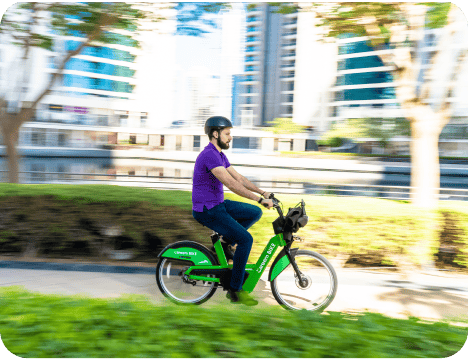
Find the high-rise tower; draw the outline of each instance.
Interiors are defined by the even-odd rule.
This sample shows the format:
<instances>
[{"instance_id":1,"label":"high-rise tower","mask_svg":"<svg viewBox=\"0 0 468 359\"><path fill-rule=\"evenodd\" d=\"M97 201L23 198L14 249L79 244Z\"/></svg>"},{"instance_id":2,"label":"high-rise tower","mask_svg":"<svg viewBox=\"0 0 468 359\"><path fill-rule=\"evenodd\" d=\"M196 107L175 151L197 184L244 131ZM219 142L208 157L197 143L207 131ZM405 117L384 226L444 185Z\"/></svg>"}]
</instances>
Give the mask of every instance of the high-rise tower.
<instances>
[{"instance_id":1,"label":"high-rise tower","mask_svg":"<svg viewBox=\"0 0 468 359\"><path fill-rule=\"evenodd\" d=\"M275 13L276 7L265 4L259 4L248 9L247 16L247 23L244 78L242 82L243 88L241 110L241 117L244 123L248 123L250 119L253 126L265 126L276 118L281 117L292 117L293 113L292 105L293 101L294 81L295 74L294 65L296 46L297 13L286 15Z\"/></svg>"}]
</instances>

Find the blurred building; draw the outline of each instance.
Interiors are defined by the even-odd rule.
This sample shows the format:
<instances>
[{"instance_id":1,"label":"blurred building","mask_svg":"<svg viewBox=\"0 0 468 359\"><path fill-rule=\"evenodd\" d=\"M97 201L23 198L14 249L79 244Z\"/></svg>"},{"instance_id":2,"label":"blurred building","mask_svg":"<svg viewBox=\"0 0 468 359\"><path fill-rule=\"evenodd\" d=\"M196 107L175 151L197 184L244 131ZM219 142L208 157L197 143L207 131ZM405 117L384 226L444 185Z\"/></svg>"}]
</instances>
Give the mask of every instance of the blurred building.
<instances>
[{"instance_id":1,"label":"blurred building","mask_svg":"<svg viewBox=\"0 0 468 359\"><path fill-rule=\"evenodd\" d=\"M383 49L375 50L367 44L370 37L357 37L350 34L338 40L337 72L336 83L331 89L330 105L332 117L330 122L341 121L352 118L379 118L383 120L404 120L405 116L397 98L395 92L396 83L391 72L392 68L385 65L378 56L380 52L390 52L395 50L388 47ZM442 57L433 65L437 67L435 73L434 84L431 88L431 95L428 101L432 108L437 109L451 80L450 77L455 68L459 50L468 48L466 18L461 11L456 15L458 28L453 37L447 37L448 28L432 29L425 29L423 39L415 51L416 58L420 61L421 69L417 91L421 91L421 86L432 65L432 61L437 51L443 50ZM466 85L468 81L468 59L461 67L461 72L456 75L457 82L449 102L453 103L452 119L442 132L439 145L441 155L460 155L468 153L468 90ZM409 142L404 140L400 153L409 153Z\"/></svg>"},{"instance_id":2,"label":"blurred building","mask_svg":"<svg viewBox=\"0 0 468 359\"><path fill-rule=\"evenodd\" d=\"M176 10L172 9L173 3L143 3L143 6L151 6L156 15L166 19L155 23L142 22L140 28L144 30L137 34L141 49L135 60L136 71L135 80L133 107L135 112L148 112L148 117L145 129L158 129L169 126L176 118L174 107L177 102L175 90L177 85L176 52L176 40L174 36L177 24L176 15Z\"/></svg>"},{"instance_id":3,"label":"blurred building","mask_svg":"<svg viewBox=\"0 0 468 359\"><path fill-rule=\"evenodd\" d=\"M231 115L230 117L233 123L233 125L238 127L241 126L241 97L242 87L241 83L243 79L243 75L232 75L232 96L231 101L232 99L231 110Z\"/></svg>"},{"instance_id":4,"label":"blurred building","mask_svg":"<svg viewBox=\"0 0 468 359\"><path fill-rule=\"evenodd\" d=\"M292 95L293 118L294 122L312 129L314 134L319 134L328 130L330 126L330 122L332 114L332 110L329 106L329 102L333 100L331 89L335 84L337 73L337 62L338 48L335 43L326 43L321 41L323 38L321 28L316 26L318 21L313 12L309 11L300 11L297 17L297 36L296 51L291 52L291 64L294 68L295 75L291 93Z\"/></svg>"},{"instance_id":5,"label":"blurred building","mask_svg":"<svg viewBox=\"0 0 468 359\"><path fill-rule=\"evenodd\" d=\"M113 41L109 44L93 43L68 61L62 74L55 82L49 94L38 104L34 118L21 127L19 146L89 148L97 148L106 144L129 143L139 143L148 144L151 132L166 122L171 122L173 97L173 79L175 56L174 34L176 22L173 11L161 3L153 6L152 10L167 19L158 23L148 32L114 30L111 34ZM65 36L55 33L47 22L42 25L44 33L54 37L54 47L52 52L34 47L29 62L31 70L30 88L26 89L31 100L42 92L68 51L74 50L85 40L81 33L71 33ZM2 81L9 80L5 72L14 67L16 58L20 56L18 49L3 37L1 44L2 57L1 61ZM136 38L140 41L140 49L134 47ZM79 19L69 17L69 21L79 21ZM148 24L142 23L139 30Z\"/></svg>"},{"instance_id":6,"label":"blurred building","mask_svg":"<svg viewBox=\"0 0 468 359\"><path fill-rule=\"evenodd\" d=\"M207 67L197 66L191 69L187 74L189 105L189 119L188 124L195 127L199 126L203 126L207 118L220 113L220 77L212 73Z\"/></svg>"},{"instance_id":7,"label":"blurred building","mask_svg":"<svg viewBox=\"0 0 468 359\"><path fill-rule=\"evenodd\" d=\"M291 118L297 123L312 128L325 130L329 121L329 89L334 83L336 72L336 45L319 43L319 30L315 25L313 12L297 12L290 14L281 14L274 12L277 8L268 4L259 4L247 11L247 33L244 77L242 83L242 89L241 116L245 124L252 122L254 126L266 126L276 118Z\"/></svg>"},{"instance_id":8,"label":"blurred building","mask_svg":"<svg viewBox=\"0 0 468 359\"><path fill-rule=\"evenodd\" d=\"M242 73L243 69L245 38L245 5L241 3L232 3L230 9L221 10L221 55L219 105L220 106L219 113L221 115L230 118L234 121L235 111L236 98L238 94L236 91L236 85L234 77Z\"/></svg>"},{"instance_id":9,"label":"blurred building","mask_svg":"<svg viewBox=\"0 0 468 359\"><path fill-rule=\"evenodd\" d=\"M252 122L252 126L265 126L278 117L292 117L293 111L292 107L294 86L294 62L296 47L297 23L297 14L284 15L273 12L276 8L266 3L262 3L248 9L247 14L247 23L244 77L242 83L241 122L248 125Z\"/></svg>"}]
</instances>

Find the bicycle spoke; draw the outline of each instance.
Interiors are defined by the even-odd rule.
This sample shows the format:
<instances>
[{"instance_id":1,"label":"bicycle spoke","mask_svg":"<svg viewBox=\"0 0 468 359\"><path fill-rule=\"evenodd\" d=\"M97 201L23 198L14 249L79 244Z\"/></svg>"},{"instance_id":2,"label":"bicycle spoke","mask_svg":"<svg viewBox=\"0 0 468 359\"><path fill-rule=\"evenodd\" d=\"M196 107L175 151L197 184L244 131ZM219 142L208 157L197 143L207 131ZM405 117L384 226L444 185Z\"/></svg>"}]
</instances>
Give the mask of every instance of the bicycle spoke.
<instances>
[{"instance_id":1,"label":"bicycle spoke","mask_svg":"<svg viewBox=\"0 0 468 359\"><path fill-rule=\"evenodd\" d=\"M315 311L323 311L331 302L335 296L337 288L337 283L336 274L333 268L325 258L315 252L299 250L295 257L295 261L302 275L302 283L298 278L291 264L271 283L273 294L279 303L289 309L303 309Z\"/></svg>"},{"instance_id":2,"label":"bicycle spoke","mask_svg":"<svg viewBox=\"0 0 468 359\"><path fill-rule=\"evenodd\" d=\"M185 261L176 260L169 258L163 258L157 268L157 278L160 278L158 284L164 295L175 302L186 303L199 303L209 298L216 289L214 282L198 281L193 282L186 279L183 274L189 267Z\"/></svg>"}]
</instances>

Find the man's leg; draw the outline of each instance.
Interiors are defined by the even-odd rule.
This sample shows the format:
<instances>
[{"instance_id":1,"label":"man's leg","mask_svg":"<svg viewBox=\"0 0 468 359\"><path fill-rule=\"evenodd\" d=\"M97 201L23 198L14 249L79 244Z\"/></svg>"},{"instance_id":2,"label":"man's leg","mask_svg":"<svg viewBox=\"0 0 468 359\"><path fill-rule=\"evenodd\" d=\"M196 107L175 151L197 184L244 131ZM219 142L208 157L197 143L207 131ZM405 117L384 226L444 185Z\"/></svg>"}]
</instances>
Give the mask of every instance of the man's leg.
<instances>
[{"instance_id":1,"label":"man's leg","mask_svg":"<svg viewBox=\"0 0 468 359\"><path fill-rule=\"evenodd\" d=\"M247 203L228 200L225 200L225 204L226 212L247 230L260 219L263 213L261 209L257 206ZM238 244L234 254L231 286L234 290L241 282L240 286L242 286L244 275L245 277L245 268L251 249L253 242L252 236L250 235L252 239L252 243L242 243L243 239L233 242ZM239 278L242 270L242 279Z\"/></svg>"},{"instance_id":2,"label":"man's leg","mask_svg":"<svg viewBox=\"0 0 468 359\"><path fill-rule=\"evenodd\" d=\"M226 211L226 205L223 203L207 210L205 206L204 212L193 212L193 215L196 220L207 227L221 234L226 240L232 244L237 244L236 252L234 256L232 273L231 288L236 291L241 290L245 273L245 268L251 249L253 243L253 239L250 233ZM252 222L252 218L248 219L243 219L243 223Z\"/></svg>"},{"instance_id":3,"label":"man's leg","mask_svg":"<svg viewBox=\"0 0 468 359\"><path fill-rule=\"evenodd\" d=\"M225 200L225 205L227 213L231 216L238 222L247 230L261 218L263 213L261 209L257 206L247 203L229 200Z\"/></svg>"}]
</instances>

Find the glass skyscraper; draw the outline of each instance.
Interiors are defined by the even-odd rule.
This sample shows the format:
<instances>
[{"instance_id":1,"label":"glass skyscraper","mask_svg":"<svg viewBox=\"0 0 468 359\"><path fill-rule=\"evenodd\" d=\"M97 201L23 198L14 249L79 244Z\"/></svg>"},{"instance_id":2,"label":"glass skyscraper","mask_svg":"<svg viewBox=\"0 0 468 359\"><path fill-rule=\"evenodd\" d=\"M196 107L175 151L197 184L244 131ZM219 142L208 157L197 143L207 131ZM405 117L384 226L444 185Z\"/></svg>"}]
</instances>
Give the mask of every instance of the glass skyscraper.
<instances>
[{"instance_id":1,"label":"glass skyscraper","mask_svg":"<svg viewBox=\"0 0 468 359\"><path fill-rule=\"evenodd\" d=\"M343 89L336 92L336 96L337 100L346 101L352 101L373 100L372 107L383 107L383 103L378 100L395 99L395 94L393 82L393 77L379 57L373 53L373 48L368 45L366 40L359 41L346 43L339 47L339 55L350 55L352 56L342 58L338 63L338 70L341 72L337 79L336 86L343 86ZM351 106L359 106L359 103L348 105ZM362 55L358 57L351 57L356 54Z\"/></svg>"}]
</instances>

